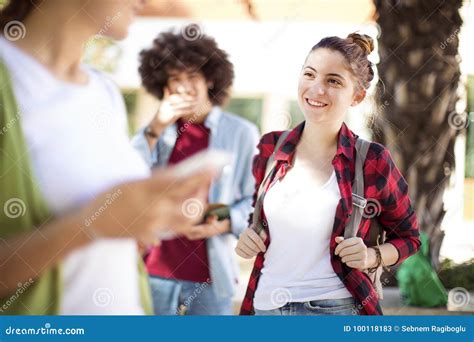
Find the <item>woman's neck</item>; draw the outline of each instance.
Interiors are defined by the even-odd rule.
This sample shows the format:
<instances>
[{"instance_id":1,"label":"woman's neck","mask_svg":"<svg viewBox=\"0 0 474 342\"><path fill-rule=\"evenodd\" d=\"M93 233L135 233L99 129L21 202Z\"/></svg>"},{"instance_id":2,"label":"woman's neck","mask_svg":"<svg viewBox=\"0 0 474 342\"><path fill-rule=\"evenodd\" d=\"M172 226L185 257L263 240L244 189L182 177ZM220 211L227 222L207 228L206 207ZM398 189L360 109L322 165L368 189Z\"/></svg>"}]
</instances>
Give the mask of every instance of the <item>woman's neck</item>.
<instances>
[{"instance_id":1,"label":"woman's neck","mask_svg":"<svg viewBox=\"0 0 474 342\"><path fill-rule=\"evenodd\" d=\"M59 6L64 9L48 8L42 8L34 11L28 16L24 22L26 33L24 38L14 42L16 46L36 59L43 65L57 78L64 81L75 83L87 83L87 76L81 71L80 66L83 47L87 40L94 34L93 30L84 25L84 16L80 13L72 14L63 6ZM45 6L48 6L49 2L45 2Z\"/></svg>"},{"instance_id":2,"label":"woman's neck","mask_svg":"<svg viewBox=\"0 0 474 342\"><path fill-rule=\"evenodd\" d=\"M334 156L337 149L338 135L342 122L337 121L331 122L314 123L308 120L307 119L298 147L300 153L309 158L323 159Z\"/></svg>"}]
</instances>

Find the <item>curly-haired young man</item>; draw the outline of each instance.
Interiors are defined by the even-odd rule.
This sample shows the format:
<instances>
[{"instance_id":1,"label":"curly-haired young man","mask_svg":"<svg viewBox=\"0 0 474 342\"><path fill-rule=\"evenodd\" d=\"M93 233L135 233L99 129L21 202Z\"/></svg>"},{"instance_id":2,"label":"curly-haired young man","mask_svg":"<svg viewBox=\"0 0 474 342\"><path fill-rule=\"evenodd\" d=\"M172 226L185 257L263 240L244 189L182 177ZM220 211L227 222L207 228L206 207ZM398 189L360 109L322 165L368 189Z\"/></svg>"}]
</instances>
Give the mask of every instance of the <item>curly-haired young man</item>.
<instances>
[{"instance_id":1,"label":"curly-haired young man","mask_svg":"<svg viewBox=\"0 0 474 342\"><path fill-rule=\"evenodd\" d=\"M170 31L162 33L154 40L151 48L141 51L139 72L146 90L160 100L160 106L153 120L133 138L133 142L151 166L160 166L179 162L202 150L216 148L228 151L234 156L234 162L209 189L208 204L224 204L228 206L228 215L223 217L210 216L187 235L164 241L158 246L152 247L146 258L146 265L149 273L156 315L173 315L179 313L184 304L186 315L221 315L232 314L232 298L238 275L238 270L233 251L234 241L247 226L247 218L252 209L252 198L254 187L251 165L258 141L259 134L255 125L237 116L223 111L221 107L228 97L234 74L233 67L226 52L220 49L213 38L203 35L191 39L184 34L191 28L187 27L180 32Z\"/></svg>"}]
</instances>

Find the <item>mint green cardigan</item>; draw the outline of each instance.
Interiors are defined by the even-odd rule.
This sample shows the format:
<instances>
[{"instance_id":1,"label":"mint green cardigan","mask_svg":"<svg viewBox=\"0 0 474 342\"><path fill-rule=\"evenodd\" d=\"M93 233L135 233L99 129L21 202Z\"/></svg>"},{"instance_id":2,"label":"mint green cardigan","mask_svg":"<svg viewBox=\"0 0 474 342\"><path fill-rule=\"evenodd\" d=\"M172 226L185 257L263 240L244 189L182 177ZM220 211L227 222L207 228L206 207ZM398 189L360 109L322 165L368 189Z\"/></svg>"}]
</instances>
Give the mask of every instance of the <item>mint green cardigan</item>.
<instances>
[{"instance_id":1,"label":"mint green cardigan","mask_svg":"<svg viewBox=\"0 0 474 342\"><path fill-rule=\"evenodd\" d=\"M0 59L0 243L12 236L33 231L54 218L45 201L36 182L32 169L29 153L21 125L21 115L14 94L8 70ZM63 286L62 277L61 262L44 271L41 275L32 282L19 283L17 291L4 298L0 298L0 315L56 315L60 313L60 309ZM142 260L139 260L139 276L142 306L146 314L152 314L152 308L148 280ZM0 280L4 277L9 275L0 275Z\"/></svg>"}]
</instances>

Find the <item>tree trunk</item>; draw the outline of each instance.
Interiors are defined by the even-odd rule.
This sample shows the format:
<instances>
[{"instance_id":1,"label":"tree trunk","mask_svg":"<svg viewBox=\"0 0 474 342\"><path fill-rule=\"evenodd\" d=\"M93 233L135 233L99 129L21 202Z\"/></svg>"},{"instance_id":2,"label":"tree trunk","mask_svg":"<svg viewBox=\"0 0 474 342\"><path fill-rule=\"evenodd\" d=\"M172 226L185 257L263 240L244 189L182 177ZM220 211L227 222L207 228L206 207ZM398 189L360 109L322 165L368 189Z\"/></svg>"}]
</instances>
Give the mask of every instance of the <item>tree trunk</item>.
<instances>
[{"instance_id":1,"label":"tree trunk","mask_svg":"<svg viewBox=\"0 0 474 342\"><path fill-rule=\"evenodd\" d=\"M378 69L381 82L377 91L378 109L373 119L374 139L385 145L391 152L396 163L407 180L411 197L419 220L421 230L427 233L430 239L430 247L432 263L436 270L439 266L439 254L444 235L440 227L445 213L443 202L443 195L448 185L450 176L454 168L454 145L456 136L464 130L467 125L467 117L465 113L457 113L454 106L459 98L458 94L460 75L458 48L458 36L462 22L459 11L463 0L374 0L376 8L376 22L380 27L381 35L378 42L380 58Z\"/></svg>"}]
</instances>

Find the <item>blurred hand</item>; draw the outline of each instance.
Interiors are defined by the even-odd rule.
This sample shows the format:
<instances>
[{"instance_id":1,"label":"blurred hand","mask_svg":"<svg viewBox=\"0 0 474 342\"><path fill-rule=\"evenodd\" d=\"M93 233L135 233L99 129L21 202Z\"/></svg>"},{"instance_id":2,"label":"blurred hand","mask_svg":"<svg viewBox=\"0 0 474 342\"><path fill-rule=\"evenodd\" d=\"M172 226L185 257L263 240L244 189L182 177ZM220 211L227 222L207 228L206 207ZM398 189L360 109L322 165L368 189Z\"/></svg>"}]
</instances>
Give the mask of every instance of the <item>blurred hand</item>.
<instances>
[{"instance_id":1,"label":"blurred hand","mask_svg":"<svg viewBox=\"0 0 474 342\"><path fill-rule=\"evenodd\" d=\"M257 234L253 228L249 227L241 234L237 245L235 249L236 253L243 258L248 259L252 258L261 252L265 252L266 248L264 243L265 239L266 241L267 235L263 229L260 234Z\"/></svg>"},{"instance_id":2,"label":"blurred hand","mask_svg":"<svg viewBox=\"0 0 474 342\"><path fill-rule=\"evenodd\" d=\"M187 216L182 207L186 200L190 200L205 203L207 190L214 173L210 171L205 171L183 178L175 178L172 169L155 171L150 179L135 181L119 185L100 195L81 211L81 224L99 236L108 237L133 237L145 245L156 243L158 233L163 230L170 230L183 235L193 226L202 220L202 215Z\"/></svg>"},{"instance_id":3,"label":"blurred hand","mask_svg":"<svg viewBox=\"0 0 474 342\"><path fill-rule=\"evenodd\" d=\"M206 223L202 224L196 225L192 227L184 234L189 240L193 240L206 239L216 235L218 235L230 232L230 220L226 219L219 222L217 216L211 216L207 218Z\"/></svg>"},{"instance_id":4,"label":"blurred hand","mask_svg":"<svg viewBox=\"0 0 474 342\"><path fill-rule=\"evenodd\" d=\"M165 86L164 95L159 108L154 118L150 124L150 127L155 131L161 131L168 126L172 124L182 117L191 116L197 112L197 103L195 97L185 94L170 94L169 90Z\"/></svg>"}]
</instances>

